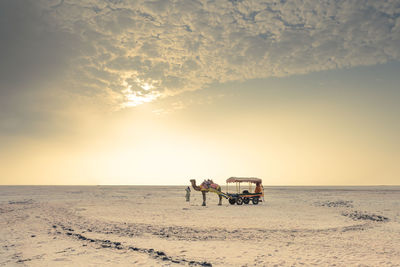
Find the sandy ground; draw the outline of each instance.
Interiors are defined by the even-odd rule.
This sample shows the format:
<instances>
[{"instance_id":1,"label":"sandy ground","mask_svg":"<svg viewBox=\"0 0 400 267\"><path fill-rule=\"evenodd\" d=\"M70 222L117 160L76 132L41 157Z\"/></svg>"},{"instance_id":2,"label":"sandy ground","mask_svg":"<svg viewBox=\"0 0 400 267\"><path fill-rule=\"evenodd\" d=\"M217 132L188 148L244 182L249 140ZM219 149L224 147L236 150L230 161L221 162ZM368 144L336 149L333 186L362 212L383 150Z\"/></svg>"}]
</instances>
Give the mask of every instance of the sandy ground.
<instances>
[{"instance_id":1,"label":"sandy ground","mask_svg":"<svg viewBox=\"0 0 400 267\"><path fill-rule=\"evenodd\" d=\"M266 201L257 205L231 206L225 199L222 206L217 206L218 199L215 194L208 194L207 207L201 207L201 193L193 191L190 203L185 202L184 187L95 186L89 187L17 187L1 186L0 191L0 266L102 266L107 265L128 266L312 266L400 266L400 187L265 187Z\"/></svg>"}]
</instances>

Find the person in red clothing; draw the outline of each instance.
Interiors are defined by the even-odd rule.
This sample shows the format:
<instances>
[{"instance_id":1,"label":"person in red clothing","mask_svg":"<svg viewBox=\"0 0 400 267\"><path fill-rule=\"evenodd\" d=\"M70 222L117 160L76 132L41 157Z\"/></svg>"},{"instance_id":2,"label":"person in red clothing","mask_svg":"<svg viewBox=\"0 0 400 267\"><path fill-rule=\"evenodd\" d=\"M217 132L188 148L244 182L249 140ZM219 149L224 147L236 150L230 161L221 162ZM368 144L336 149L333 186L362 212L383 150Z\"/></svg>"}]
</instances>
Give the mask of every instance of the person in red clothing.
<instances>
[{"instance_id":1,"label":"person in red clothing","mask_svg":"<svg viewBox=\"0 0 400 267\"><path fill-rule=\"evenodd\" d=\"M262 193L262 187L260 182L257 182L256 184L255 193Z\"/></svg>"}]
</instances>

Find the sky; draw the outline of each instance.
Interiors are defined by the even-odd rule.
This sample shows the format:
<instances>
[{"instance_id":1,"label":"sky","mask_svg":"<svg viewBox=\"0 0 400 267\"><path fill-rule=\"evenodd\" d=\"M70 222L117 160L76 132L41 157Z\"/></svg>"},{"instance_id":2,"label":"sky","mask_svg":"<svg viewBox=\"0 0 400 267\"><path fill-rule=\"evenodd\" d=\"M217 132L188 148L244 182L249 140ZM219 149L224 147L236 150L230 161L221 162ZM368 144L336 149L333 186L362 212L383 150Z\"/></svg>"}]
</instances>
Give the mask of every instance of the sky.
<instances>
[{"instance_id":1,"label":"sky","mask_svg":"<svg viewBox=\"0 0 400 267\"><path fill-rule=\"evenodd\" d=\"M95 185L99 184L156 185L183 185L193 178L201 180L210 178L223 185L230 176L262 178L264 185L400 185L400 163L400 2L396 0L354 0L332 1L310 0L276 1L216 0L181 1L119 0L1 0L0 5L0 185Z\"/></svg>"}]
</instances>

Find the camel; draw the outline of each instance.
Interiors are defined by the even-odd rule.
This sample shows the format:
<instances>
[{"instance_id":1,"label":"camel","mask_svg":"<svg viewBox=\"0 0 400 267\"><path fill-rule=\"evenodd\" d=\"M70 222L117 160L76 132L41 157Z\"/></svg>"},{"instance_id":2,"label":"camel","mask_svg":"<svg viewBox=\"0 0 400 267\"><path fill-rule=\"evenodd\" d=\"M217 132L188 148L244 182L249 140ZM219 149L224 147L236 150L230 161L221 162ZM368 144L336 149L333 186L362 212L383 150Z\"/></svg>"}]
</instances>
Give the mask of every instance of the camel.
<instances>
[{"instance_id":1,"label":"camel","mask_svg":"<svg viewBox=\"0 0 400 267\"><path fill-rule=\"evenodd\" d=\"M202 192L203 200L202 206L206 206L206 193L208 192L212 192L216 190L220 192L221 192L221 188L218 184L216 189L210 188L208 188L204 186L204 182L199 186L196 185L196 181L195 179L191 179L190 181L192 186L194 190ZM222 205L222 197L221 195L217 195L219 196L219 201L218 205Z\"/></svg>"}]
</instances>

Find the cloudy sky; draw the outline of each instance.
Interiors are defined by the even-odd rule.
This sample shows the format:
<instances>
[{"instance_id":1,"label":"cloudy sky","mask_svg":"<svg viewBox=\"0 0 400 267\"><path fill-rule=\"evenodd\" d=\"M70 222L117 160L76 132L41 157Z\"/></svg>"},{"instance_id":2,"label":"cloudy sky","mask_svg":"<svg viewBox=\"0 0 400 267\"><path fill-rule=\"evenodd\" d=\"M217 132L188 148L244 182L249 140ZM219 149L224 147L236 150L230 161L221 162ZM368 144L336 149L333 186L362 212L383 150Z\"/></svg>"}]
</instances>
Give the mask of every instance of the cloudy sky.
<instances>
[{"instance_id":1,"label":"cloudy sky","mask_svg":"<svg viewBox=\"0 0 400 267\"><path fill-rule=\"evenodd\" d=\"M240 0L157 1L107 0L1 0L0 5L0 184L186 184L190 178L212 178L222 184L229 176L255 176L263 178L266 185L342 185L399 184L400 156L400 2L396 0L337 0L252 1Z\"/></svg>"}]
</instances>

